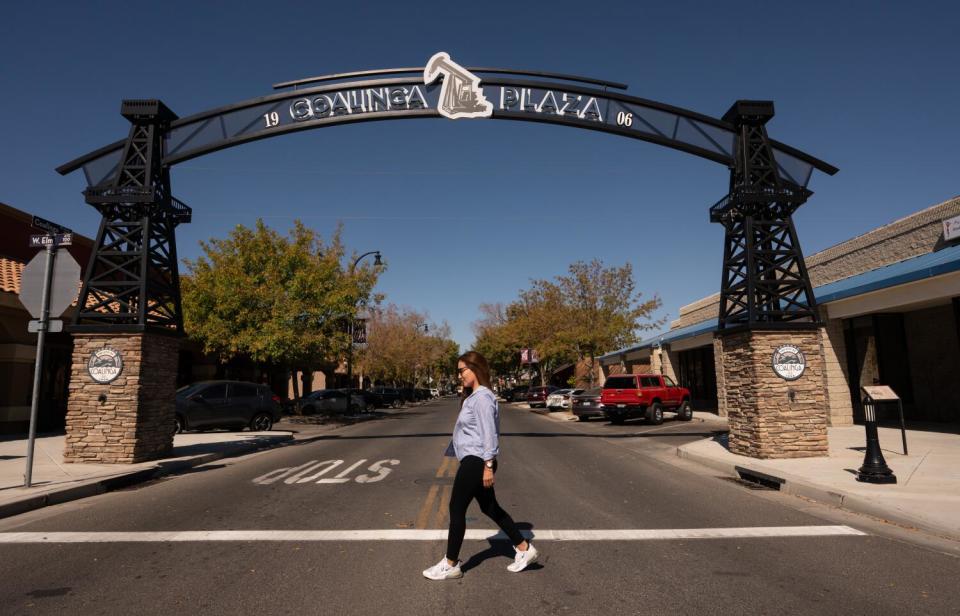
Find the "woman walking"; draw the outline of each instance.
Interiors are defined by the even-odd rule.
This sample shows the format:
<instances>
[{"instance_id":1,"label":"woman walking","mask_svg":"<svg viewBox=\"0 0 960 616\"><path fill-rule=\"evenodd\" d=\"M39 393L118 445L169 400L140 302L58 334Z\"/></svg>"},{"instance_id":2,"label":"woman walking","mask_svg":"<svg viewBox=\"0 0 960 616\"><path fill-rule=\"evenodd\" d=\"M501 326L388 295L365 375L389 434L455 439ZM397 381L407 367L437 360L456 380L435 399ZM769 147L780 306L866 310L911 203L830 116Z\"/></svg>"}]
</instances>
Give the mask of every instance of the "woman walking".
<instances>
[{"instance_id":1,"label":"woman walking","mask_svg":"<svg viewBox=\"0 0 960 616\"><path fill-rule=\"evenodd\" d=\"M512 572L520 572L538 559L538 553L534 546L523 538L511 517L497 503L494 490L495 476L499 451L499 417L496 397L490 389L490 371L486 359L478 353L471 351L458 358L458 375L465 392L472 391L462 402L452 439L443 455L457 457L460 464L454 481L449 508L450 520L446 556L437 564L423 571L424 576L435 581L462 577L459 555L466 529L466 513L471 500L476 499L483 513L489 517L507 534L515 549L514 562L506 568Z\"/></svg>"}]
</instances>

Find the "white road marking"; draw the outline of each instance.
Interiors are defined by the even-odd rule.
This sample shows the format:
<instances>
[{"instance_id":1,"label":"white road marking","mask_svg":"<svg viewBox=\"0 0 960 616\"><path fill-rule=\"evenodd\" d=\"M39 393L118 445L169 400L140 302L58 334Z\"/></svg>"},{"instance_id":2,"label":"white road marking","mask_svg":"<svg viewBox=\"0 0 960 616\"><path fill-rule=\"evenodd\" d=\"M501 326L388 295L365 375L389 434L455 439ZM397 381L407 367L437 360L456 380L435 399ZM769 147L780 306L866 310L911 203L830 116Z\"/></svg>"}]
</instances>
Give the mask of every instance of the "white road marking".
<instances>
[{"instance_id":1,"label":"white road marking","mask_svg":"<svg viewBox=\"0 0 960 616\"><path fill-rule=\"evenodd\" d=\"M447 529L384 529L380 530L226 530L135 532L14 532L0 533L0 544L53 543L175 542L244 541L296 541L309 542L332 541L438 541L447 539ZM522 531L525 536L540 541L624 541L803 537L824 536L865 536L865 533L849 526L824 526L749 527L733 528L570 530L552 530ZM506 535L495 530L467 529L465 540L507 540Z\"/></svg>"},{"instance_id":2,"label":"white road marking","mask_svg":"<svg viewBox=\"0 0 960 616\"><path fill-rule=\"evenodd\" d=\"M256 478L251 482L261 485L270 485L282 479L286 485L310 483L314 482L318 484L340 484L352 481L347 475L363 464L367 460L362 458L332 478L320 478L325 474L343 464L344 460L328 460L320 462L312 460L296 467L287 467L276 469ZM371 464L366 470L377 475L360 474L354 479L358 483L375 483L380 481L390 474L393 469L385 466L397 466L400 460L386 459Z\"/></svg>"}]
</instances>

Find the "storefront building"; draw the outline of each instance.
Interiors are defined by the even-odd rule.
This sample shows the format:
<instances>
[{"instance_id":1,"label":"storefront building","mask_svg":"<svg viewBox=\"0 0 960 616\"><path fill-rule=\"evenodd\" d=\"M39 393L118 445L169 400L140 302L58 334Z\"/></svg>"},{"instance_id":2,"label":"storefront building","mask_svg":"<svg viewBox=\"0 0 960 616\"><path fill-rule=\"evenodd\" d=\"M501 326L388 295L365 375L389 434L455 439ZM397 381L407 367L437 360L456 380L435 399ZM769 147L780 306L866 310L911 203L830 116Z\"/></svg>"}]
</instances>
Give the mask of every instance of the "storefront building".
<instances>
[{"instance_id":1,"label":"storefront building","mask_svg":"<svg viewBox=\"0 0 960 616\"><path fill-rule=\"evenodd\" d=\"M960 393L954 385L960 360L960 197L928 208L810 256L806 260L823 324L818 333L825 366L821 377L829 425L847 425L862 420L860 386L876 384L890 385L903 401L906 420L916 422L960 423ZM668 332L600 357L602 376L620 372L663 372L691 390L694 408L725 414L723 390L724 370L718 359L717 317L719 310L719 293L684 306Z\"/></svg>"},{"instance_id":2,"label":"storefront building","mask_svg":"<svg viewBox=\"0 0 960 616\"><path fill-rule=\"evenodd\" d=\"M42 233L31 226L33 218L31 214L0 203L0 434L22 433L27 431L29 424L37 335L27 331L31 316L18 299L23 268L37 253L38 249L29 247L29 236ZM71 337L67 332L47 334L44 356L41 398L38 416L38 429L42 432L60 430L64 427L71 356L73 345ZM83 236L73 233L73 245L66 249L81 266L85 267L92 251L93 241ZM71 319L74 308L70 307L63 318Z\"/></svg>"}]
</instances>

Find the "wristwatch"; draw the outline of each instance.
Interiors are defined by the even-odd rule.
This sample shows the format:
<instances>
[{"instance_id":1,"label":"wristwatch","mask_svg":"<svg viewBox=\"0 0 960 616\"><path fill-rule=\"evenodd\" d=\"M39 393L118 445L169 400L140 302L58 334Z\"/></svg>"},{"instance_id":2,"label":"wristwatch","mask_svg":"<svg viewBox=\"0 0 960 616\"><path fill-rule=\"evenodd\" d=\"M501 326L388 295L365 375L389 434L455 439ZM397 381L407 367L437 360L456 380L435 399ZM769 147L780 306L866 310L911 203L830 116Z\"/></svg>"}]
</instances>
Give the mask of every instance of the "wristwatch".
<instances>
[{"instance_id":1,"label":"wristwatch","mask_svg":"<svg viewBox=\"0 0 960 616\"><path fill-rule=\"evenodd\" d=\"M486 468L493 469L494 464L494 460L491 459L484 462Z\"/></svg>"}]
</instances>

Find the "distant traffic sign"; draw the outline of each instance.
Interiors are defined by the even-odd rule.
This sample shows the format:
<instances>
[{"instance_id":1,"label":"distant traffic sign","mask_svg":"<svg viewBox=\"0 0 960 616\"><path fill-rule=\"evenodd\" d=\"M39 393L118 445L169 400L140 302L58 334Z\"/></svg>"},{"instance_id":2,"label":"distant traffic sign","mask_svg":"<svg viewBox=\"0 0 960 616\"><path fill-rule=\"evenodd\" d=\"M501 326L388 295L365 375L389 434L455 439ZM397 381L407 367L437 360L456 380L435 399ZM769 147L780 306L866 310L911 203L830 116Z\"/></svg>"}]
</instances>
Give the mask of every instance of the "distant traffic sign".
<instances>
[{"instance_id":1,"label":"distant traffic sign","mask_svg":"<svg viewBox=\"0 0 960 616\"><path fill-rule=\"evenodd\" d=\"M81 267L66 250L58 250L56 256L49 300L49 316L55 318L60 316L76 298L78 293L78 284L81 278ZM46 253L41 251L23 268L19 299L35 319L42 318L42 298L44 281Z\"/></svg>"},{"instance_id":2,"label":"distant traffic sign","mask_svg":"<svg viewBox=\"0 0 960 616\"><path fill-rule=\"evenodd\" d=\"M31 235L30 240L30 247L35 248L44 248L49 245L60 246L65 246L72 245L72 233L57 233L59 234L37 235Z\"/></svg>"}]
</instances>

